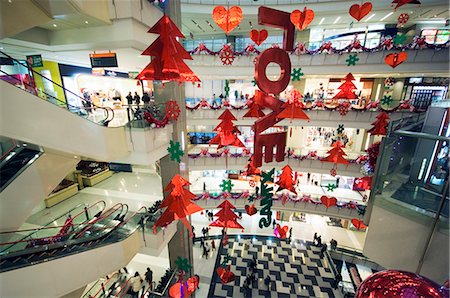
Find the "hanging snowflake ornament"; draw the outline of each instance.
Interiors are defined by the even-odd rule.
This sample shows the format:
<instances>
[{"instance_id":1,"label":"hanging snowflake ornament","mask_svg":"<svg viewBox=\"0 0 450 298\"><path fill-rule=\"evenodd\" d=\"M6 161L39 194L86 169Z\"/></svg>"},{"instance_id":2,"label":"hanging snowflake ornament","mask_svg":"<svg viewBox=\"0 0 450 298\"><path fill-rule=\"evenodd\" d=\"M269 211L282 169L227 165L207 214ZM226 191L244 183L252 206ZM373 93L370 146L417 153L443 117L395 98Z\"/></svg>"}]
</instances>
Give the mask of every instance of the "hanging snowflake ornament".
<instances>
[{"instance_id":1,"label":"hanging snowflake ornament","mask_svg":"<svg viewBox=\"0 0 450 298\"><path fill-rule=\"evenodd\" d=\"M349 55L347 59L346 58L347 66L354 66L357 64L355 63L359 61L358 55L356 53L352 55Z\"/></svg>"},{"instance_id":2,"label":"hanging snowflake ornament","mask_svg":"<svg viewBox=\"0 0 450 298\"><path fill-rule=\"evenodd\" d=\"M334 166L330 171L330 175L334 177L337 175L337 170Z\"/></svg>"},{"instance_id":3,"label":"hanging snowflake ornament","mask_svg":"<svg viewBox=\"0 0 450 298\"><path fill-rule=\"evenodd\" d=\"M169 156L172 161L177 161L178 163L181 162L181 156L185 155L184 154L184 151L182 150L179 142L175 142L172 140L170 140L170 145L168 149L166 150L169 152Z\"/></svg>"},{"instance_id":4,"label":"hanging snowflake ornament","mask_svg":"<svg viewBox=\"0 0 450 298\"><path fill-rule=\"evenodd\" d=\"M398 18L398 25L396 26L401 27L403 27L408 21L410 17L409 14L405 13L401 13Z\"/></svg>"},{"instance_id":5,"label":"hanging snowflake ornament","mask_svg":"<svg viewBox=\"0 0 450 298\"><path fill-rule=\"evenodd\" d=\"M388 95L390 96L385 95L381 100L381 103L384 105L390 105L392 101L393 101L392 96Z\"/></svg>"},{"instance_id":6,"label":"hanging snowflake ornament","mask_svg":"<svg viewBox=\"0 0 450 298\"><path fill-rule=\"evenodd\" d=\"M248 198L248 202L254 202L255 198L256 195L250 195Z\"/></svg>"},{"instance_id":7,"label":"hanging snowflake ornament","mask_svg":"<svg viewBox=\"0 0 450 298\"><path fill-rule=\"evenodd\" d=\"M366 212L366 206L359 206L358 209L358 215L364 216Z\"/></svg>"},{"instance_id":8,"label":"hanging snowflake ornament","mask_svg":"<svg viewBox=\"0 0 450 298\"><path fill-rule=\"evenodd\" d=\"M223 192L227 192L230 193L232 189L233 185L231 180L222 180L222 183L218 186L220 186Z\"/></svg>"},{"instance_id":9,"label":"hanging snowflake ornament","mask_svg":"<svg viewBox=\"0 0 450 298\"><path fill-rule=\"evenodd\" d=\"M339 136L340 135L344 132L344 124L339 124L337 130L336 130Z\"/></svg>"},{"instance_id":10,"label":"hanging snowflake ornament","mask_svg":"<svg viewBox=\"0 0 450 298\"><path fill-rule=\"evenodd\" d=\"M175 262L177 266L180 271L188 272L192 267L189 263L189 260L186 258L182 258L179 256L178 256Z\"/></svg>"},{"instance_id":11,"label":"hanging snowflake ornament","mask_svg":"<svg viewBox=\"0 0 450 298\"><path fill-rule=\"evenodd\" d=\"M394 78L390 77L386 78L384 82L385 86L390 87L394 85L395 83L395 82Z\"/></svg>"},{"instance_id":12,"label":"hanging snowflake ornament","mask_svg":"<svg viewBox=\"0 0 450 298\"><path fill-rule=\"evenodd\" d=\"M405 42L406 38L406 35L404 34L397 33L394 39L394 45L401 45Z\"/></svg>"},{"instance_id":13,"label":"hanging snowflake ornament","mask_svg":"<svg viewBox=\"0 0 450 298\"><path fill-rule=\"evenodd\" d=\"M235 58L234 53L230 46L228 45L224 45L223 49L220 52L219 57L223 65L232 65L234 61Z\"/></svg>"},{"instance_id":14,"label":"hanging snowflake ornament","mask_svg":"<svg viewBox=\"0 0 450 298\"><path fill-rule=\"evenodd\" d=\"M224 258L221 264L223 266L224 266L233 259L231 257L228 253L224 256Z\"/></svg>"},{"instance_id":15,"label":"hanging snowflake ornament","mask_svg":"<svg viewBox=\"0 0 450 298\"><path fill-rule=\"evenodd\" d=\"M171 121L175 121L177 120L179 116L181 111L180 108L175 100L170 100L166 103L166 107L165 110L167 119Z\"/></svg>"},{"instance_id":16,"label":"hanging snowflake ornament","mask_svg":"<svg viewBox=\"0 0 450 298\"><path fill-rule=\"evenodd\" d=\"M301 71L303 70L300 68L294 68L292 74L291 72L292 81L300 81L302 76L304 76L304 75Z\"/></svg>"},{"instance_id":17,"label":"hanging snowflake ornament","mask_svg":"<svg viewBox=\"0 0 450 298\"><path fill-rule=\"evenodd\" d=\"M334 184L328 183L326 187L328 189L326 190L332 192L336 189L336 185Z\"/></svg>"}]
</instances>

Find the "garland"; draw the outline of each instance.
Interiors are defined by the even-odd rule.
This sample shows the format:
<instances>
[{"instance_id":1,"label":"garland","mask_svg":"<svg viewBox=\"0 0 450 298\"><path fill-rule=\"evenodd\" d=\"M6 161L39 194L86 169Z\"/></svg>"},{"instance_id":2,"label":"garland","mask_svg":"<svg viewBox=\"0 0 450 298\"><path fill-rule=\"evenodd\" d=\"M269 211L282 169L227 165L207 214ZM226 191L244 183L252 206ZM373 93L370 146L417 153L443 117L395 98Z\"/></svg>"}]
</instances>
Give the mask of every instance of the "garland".
<instances>
[{"instance_id":1,"label":"garland","mask_svg":"<svg viewBox=\"0 0 450 298\"><path fill-rule=\"evenodd\" d=\"M412 42L403 46L404 45L395 45L393 36L382 37L377 47L369 48L361 45L360 41L356 38L348 45L342 49L336 49L333 45L331 41L324 41L318 49L312 50L308 49L304 42L297 43L293 51L287 53L294 55L313 55L325 53L330 54L342 54L352 52L366 52L371 53L379 51L392 50L403 51L408 50L427 49L440 50L450 46L450 41L439 45L426 43L425 38L419 36L415 36ZM213 51L207 48L204 43L200 43L194 50L188 52L192 55L206 54L204 55L218 56L226 45L224 45L222 49L218 51ZM233 52L235 56L240 56L259 55L261 52L255 48L255 44L248 44L244 50L240 52L234 51ZM279 44L272 44L271 48L279 48Z\"/></svg>"}]
</instances>

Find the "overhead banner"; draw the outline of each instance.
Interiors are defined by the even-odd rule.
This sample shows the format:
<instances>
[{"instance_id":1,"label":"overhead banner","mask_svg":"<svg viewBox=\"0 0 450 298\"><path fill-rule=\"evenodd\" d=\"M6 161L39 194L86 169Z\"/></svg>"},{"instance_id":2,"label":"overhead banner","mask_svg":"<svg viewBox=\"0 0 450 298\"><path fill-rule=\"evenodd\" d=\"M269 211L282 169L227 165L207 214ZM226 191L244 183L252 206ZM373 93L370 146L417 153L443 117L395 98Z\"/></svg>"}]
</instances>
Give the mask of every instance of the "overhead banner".
<instances>
[{"instance_id":1,"label":"overhead banner","mask_svg":"<svg viewBox=\"0 0 450 298\"><path fill-rule=\"evenodd\" d=\"M34 68L35 67L43 67L42 55L31 55L30 56L26 56L26 60L29 66Z\"/></svg>"}]
</instances>

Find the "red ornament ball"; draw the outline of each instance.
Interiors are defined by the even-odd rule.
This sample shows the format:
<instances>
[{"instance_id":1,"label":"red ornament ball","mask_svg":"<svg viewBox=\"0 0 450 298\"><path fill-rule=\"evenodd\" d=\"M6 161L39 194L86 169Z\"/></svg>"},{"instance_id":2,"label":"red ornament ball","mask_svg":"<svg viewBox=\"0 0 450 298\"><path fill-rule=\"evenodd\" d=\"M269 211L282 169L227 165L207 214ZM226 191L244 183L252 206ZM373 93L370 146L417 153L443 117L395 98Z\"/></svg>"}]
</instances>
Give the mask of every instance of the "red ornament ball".
<instances>
[{"instance_id":1,"label":"red ornament ball","mask_svg":"<svg viewBox=\"0 0 450 298\"><path fill-rule=\"evenodd\" d=\"M330 171L330 175L334 177L337 175L337 170L334 168L333 167Z\"/></svg>"}]
</instances>

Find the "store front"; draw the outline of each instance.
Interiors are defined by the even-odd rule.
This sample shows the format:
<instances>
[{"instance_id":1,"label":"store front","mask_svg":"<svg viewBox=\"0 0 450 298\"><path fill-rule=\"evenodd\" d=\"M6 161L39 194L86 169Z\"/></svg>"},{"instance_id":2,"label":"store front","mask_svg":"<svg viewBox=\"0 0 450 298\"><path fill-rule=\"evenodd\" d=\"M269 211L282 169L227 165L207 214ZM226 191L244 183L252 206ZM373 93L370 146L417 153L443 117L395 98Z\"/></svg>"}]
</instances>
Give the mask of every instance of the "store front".
<instances>
[{"instance_id":1,"label":"store front","mask_svg":"<svg viewBox=\"0 0 450 298\"><path fill-rule=\"evenodd\" d=\"M405 93L405 99L410 100L412 105L419 109L425 109L429 106L434 102L442 101L448 97L448 90L449 78L429 78L413 77L407 79L405 84L406 86L404 91Z\"/></svg>"}]
</instances>

